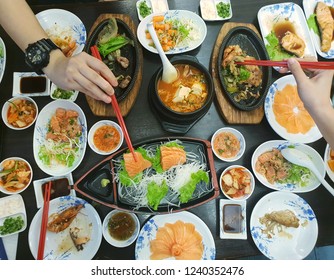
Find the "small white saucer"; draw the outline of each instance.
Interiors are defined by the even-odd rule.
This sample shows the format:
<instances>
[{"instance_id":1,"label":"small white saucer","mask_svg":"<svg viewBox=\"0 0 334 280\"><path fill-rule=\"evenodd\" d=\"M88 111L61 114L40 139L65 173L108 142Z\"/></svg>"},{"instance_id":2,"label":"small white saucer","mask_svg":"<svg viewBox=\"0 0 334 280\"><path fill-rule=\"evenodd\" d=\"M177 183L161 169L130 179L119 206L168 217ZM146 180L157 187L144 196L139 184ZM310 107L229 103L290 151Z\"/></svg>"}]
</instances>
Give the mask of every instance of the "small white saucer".
<instances>
[{"instance_id":1,"label":"small white saucer","mask_svg":"<svg viewBox=\"0 0 334 280\"><path fill-rule=\"evenodd\" d=\"M246 214L246 200L242 201L232 201L228 199L220 199L219 207L220 215L220 239L242 239L246 240L247 239L247 235ZM223 223L223 209L225 205L240 205L241 209L241 231L238 233L233 233L227 232L224 230Z\"/></svg>"},{"instance_id":2,"label":"small white saucer","mask_svg":"<svg viewBox=\"0 0 334 280\"><path fill-rule=\"evenodd\" d=\"M14 72L13 75L13 87L12 96L48 96L50 93L50 80L45 76L47 75L39 75L34 72ZM20 87L21 79L27 77L37 77L39 76L44 77L46 78L46 82L45 91L43 92L22 93L20 89Z\"/></svg>"}]
</instances>

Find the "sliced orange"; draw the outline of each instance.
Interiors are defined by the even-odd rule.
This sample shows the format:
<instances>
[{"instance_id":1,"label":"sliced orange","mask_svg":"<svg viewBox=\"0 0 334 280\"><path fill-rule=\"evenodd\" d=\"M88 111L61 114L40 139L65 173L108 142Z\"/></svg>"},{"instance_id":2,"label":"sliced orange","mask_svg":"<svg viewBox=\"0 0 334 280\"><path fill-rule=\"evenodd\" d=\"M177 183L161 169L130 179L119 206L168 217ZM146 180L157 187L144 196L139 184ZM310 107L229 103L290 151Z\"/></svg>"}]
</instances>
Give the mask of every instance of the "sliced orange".
<instances>
[{"instance_id":1,"label":"sliced orange","mask_svg":"<svg viewBox=\"0 0 334 280\"><path fill-rule=\"evenodd\" d=\"M303 103L299 97L296 86L288 84L281 90L276 92L273 103L273 111L277 122L286 129L288 133L296 134L299 133L306 134L315 124L312 118L306 110Z\"/></svg>"}]
</instances>

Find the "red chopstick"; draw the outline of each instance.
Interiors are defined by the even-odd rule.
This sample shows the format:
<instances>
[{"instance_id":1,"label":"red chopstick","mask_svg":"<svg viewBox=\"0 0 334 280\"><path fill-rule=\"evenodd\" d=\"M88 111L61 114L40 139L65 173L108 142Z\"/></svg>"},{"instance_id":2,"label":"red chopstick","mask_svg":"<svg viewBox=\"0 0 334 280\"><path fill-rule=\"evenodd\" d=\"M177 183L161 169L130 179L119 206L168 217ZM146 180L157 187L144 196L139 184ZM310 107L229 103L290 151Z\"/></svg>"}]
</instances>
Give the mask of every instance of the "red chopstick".
<instances>
[{"instance_id":1,"label":"red chopstick","mask_svg":"<svg viewBox=\"0 0 334 280\"><path fill-rule=\"evenodd\" d=\"M281 61L261 60L244 60L243 62L241 61L235 62L236 64L241 65L248 65L267 66L288 67L287 65L287 61ZM299 61L300 64L302 68L315 69L322 69L327 70L334 69L334 62L328 62L308 61Z\"/></svg>"},{"instance_id":2,"label":"red chopstick","mask_svg":"<svg viewBox=\"0 0 334 280\"><path fill-rule=\"evenodd\" d=\"M135 161L137 161L137 157L134 151L131 140L128 133L124 120L122 115L116 98L114 94L112 96L111 94L112 104L112 105L116 114L118 121L123 131L124 135L127 145L131 152L133 156ZM100 54L96 45L92 46L91 45L91 49L92 55L102 61Z\"/></svg>"},{"instance_id":3,"label":"red chopstick","mask_svg":"<svg viewBox=\"0 0 334 280\"><path fill-rule=\"evenodd\" d=\"M42 217L40 233L38 251L37 260L43 260L44 254L45 243L47 228L48 218L49 206L51 190L51 186L52 182L50 180L46 186L45 185L44 202L42 214Z\"/></svg>"}]
</instances>

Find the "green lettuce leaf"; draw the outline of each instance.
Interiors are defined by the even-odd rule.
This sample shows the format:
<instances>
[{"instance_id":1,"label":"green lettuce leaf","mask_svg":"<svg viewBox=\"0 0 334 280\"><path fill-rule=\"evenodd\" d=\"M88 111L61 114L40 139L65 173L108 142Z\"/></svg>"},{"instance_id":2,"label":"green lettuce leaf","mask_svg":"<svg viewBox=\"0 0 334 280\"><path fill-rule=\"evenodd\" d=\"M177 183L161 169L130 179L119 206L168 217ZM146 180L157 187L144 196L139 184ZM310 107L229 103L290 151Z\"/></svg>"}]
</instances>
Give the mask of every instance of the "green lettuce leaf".
<instances>
[{"instance_id":1,"label":"green lettuce leaf","mask_svg":"<svg viewBox=\"0 0 334 280\"><path fill-rule=\"evenodd\" d=\"M205 171L201 170L200 170L195 173L191 174L191 177L189 181L183 186L179 189L180 197L180 201L181 203L185 203L189 201L192 197L194 191L195 191L197 184L203 181L206 183L210 182L209 181L209 177L208 175Z\"/></svg>"},{"instance_id":2,"label":"green lettuce leaf","mask_svg":"<svg viewBox=\"0 0 334 280\"><path fill-rule=\"evenodd\" d=\"M150 206L155 210L157 210L159 205L161 201L166 195L168 191L168 187L165 181L163 181L161 185L159 185L155 182L153 181L149 183L147 187L147 197L149 206Z\"/></svg>"},{"instance_id":3,"label":"green lettuce leaf","mask_svg":"<svg viewBox=\"0 0 334 280\"><path fill-rule=\"evenodd\" d=\"M271 60L278 61L280 61L288 58L294 56L283 50L280 44L278 39L273 31L270 33L265 37L268 42L268 43L266 46L267 51L269 56Z\"/></svg>"}]
</instances>

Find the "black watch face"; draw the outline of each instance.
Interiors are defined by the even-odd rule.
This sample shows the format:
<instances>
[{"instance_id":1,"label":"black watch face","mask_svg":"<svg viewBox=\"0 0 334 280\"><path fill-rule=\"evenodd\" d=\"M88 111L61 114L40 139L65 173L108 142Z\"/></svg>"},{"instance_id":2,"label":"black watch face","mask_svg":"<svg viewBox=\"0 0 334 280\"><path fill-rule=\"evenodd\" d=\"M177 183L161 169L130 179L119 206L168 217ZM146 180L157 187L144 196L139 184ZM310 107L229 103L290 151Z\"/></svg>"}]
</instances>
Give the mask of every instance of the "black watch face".
<instances>
[{"instance_id":1,"label":"black watch face","mask_svg":"<svg viewBox=\"0 0 334 280\"><path fill-rule=\"evenodd\" d=\"M49 52L40 48L38 45L32 45L28 47L26 51L26 63L33 68L39 70L43 68L48 65L49 59Z\"/></svg>"}]
</instances>

